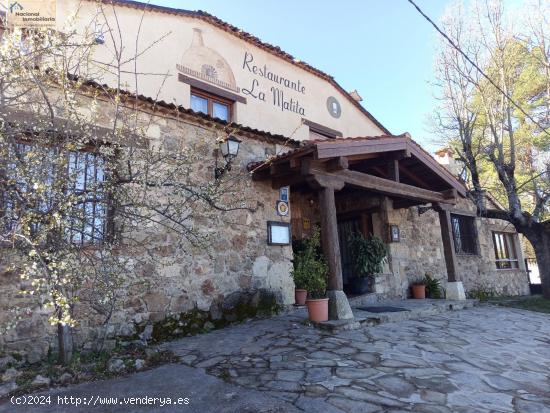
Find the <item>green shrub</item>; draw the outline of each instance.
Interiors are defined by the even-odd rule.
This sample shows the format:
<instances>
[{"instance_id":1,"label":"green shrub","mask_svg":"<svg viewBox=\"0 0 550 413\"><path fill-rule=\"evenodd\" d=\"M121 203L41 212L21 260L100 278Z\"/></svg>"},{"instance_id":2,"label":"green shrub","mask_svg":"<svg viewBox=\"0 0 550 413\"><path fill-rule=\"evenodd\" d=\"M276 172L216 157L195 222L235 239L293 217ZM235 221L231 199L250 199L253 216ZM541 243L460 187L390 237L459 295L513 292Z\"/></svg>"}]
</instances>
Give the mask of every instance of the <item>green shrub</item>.
<instances>
[{"instance_id":1,"label":"green shrub","mask_svg":"<svg viewBox=\"0 0 550 413\"><path fill-rule=\"evenodd\" d=\"M476 299L480 301L485 301L492 298L497 297L497 293L493 290L489 288L477 285L479 286L476 286L472 289L467 292L468 298Z\"/></svg>"},{"instance_id":2,"label":"green shrub","mask_svg":"<svg viewBox=\"0 0 550 413\"><path fill-rule=\"evenodd\" d=\"M300 248L294 252L292 277L293 277L296 288L307 290L310 298L322 298L325 294L327 282L328 267L323 257L320 253L320 230L316 228L311 237L303 240L300 244Z\"/></svg>"},{"instance_id":3,"label":"green shrub","mask_svg":"<svg viewBox=\"0 0 550 413\"><path fill-rule=\"evenodd\" d=\"M365 238L361 233L357 232L350 236L350 244L352 255L354 258L354 269L359 277L365 277L372 276L383 271L383 265L386 261L387 253L387 249L384 243L379 237L372 235L367 238Z\"/></svg>"},{"instance_id":4,"label":"green shrub","mask_svg":"<svg viewBox=\"0 0 550 413\"><path fill-rule=\"evenodd\" d=\"M426 273L424 279L426 287L426 293L429 298L438 299L442 298L442 293L440 281L437 279L432 277L431 273Z\"/></svg>"}]
</instances>

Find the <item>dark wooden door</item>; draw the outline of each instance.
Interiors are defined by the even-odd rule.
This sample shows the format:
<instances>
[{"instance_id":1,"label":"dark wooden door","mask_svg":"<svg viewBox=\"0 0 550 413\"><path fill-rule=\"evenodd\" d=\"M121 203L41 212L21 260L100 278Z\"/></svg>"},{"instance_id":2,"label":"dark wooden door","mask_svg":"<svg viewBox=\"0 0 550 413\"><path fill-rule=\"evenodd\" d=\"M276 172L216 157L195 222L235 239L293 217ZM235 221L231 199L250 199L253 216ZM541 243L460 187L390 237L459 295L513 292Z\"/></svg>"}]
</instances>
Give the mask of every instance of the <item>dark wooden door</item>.
<instances>
[{"instance_id":1,"label":"dark wooden door","mask_svg":"<svg viewBox=\"0 0 550 413\"><path fill-rule=\"evenodd\" d=\"M352 234L358 232L362 232L362 222L361 217L352 217L354 218L338 219L338 233L341 257L342 269L343 283L347 284L349 279L353 276L354 269L353 266L353 259L350 247L349 239Z\"/></svg>"}]
</instances>

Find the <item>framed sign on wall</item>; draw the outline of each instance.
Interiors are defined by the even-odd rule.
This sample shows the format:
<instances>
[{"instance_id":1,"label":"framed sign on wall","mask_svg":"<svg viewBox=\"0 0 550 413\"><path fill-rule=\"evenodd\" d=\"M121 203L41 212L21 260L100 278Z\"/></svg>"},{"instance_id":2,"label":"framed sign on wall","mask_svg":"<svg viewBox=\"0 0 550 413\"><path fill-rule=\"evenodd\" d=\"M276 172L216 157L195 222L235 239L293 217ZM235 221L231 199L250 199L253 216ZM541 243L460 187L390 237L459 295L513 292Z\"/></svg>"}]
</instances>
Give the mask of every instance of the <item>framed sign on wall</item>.
<instances>
[{"instance_id":1,"label":"framed sign on wall","mask_svg":"<svg viewBox=\"0 0 550 413\"><path fill-rule=\"evenodd\" d=\"M285 202L289 203L289 187L287 186L283 187L282 186L279 190L280 194L279 195L279 200Z\"/></svg>"},{"instance_id":2,"label":"framed sign on wall","mask_svg":"<svg viewBox=\"0 0 550 413\"><path fill-rule=\"evenodd\" d=\"M389 226L390 232L390 241L393 242L400 242L400 231L399 226L394 224L390 224Z\"/></svg>"},{"instance_id":3,"label":"framed sign on wall","mask_svg":"<svg viewBox=\"0 0 550 413\"><path fill-rule=\"evenodd\" d=\"M268 245L290 245L291 241L290 225L289 223L274 221L267 221L268 239Z\"/></svg>"}]
</instances>

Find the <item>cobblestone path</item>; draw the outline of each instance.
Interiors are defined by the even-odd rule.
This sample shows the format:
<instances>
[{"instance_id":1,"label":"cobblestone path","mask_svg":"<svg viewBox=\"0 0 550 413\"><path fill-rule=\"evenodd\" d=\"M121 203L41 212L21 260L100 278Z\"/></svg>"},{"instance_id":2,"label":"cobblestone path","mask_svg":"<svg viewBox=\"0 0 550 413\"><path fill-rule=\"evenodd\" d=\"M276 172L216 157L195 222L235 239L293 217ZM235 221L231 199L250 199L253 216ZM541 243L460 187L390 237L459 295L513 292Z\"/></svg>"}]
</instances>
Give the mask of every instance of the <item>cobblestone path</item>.
<instances>
[{"instance_id":1,"label":"cobblestone path","mask_svg":"<svg viewBox=\"0 0 550 413\"><path fill-rule=\"evenodd\" d=\"M182 362L245 388L258 390L292 403L299 409L308 412L441 412L516 412L521 413L550 412L550 316L526 311L486 306L457 312L449 312L419 320L411 320L332 335L305 325L303 314L297 313L248 323L172 342L164 345L181 357Z\"/></svg>"}]
</instances>

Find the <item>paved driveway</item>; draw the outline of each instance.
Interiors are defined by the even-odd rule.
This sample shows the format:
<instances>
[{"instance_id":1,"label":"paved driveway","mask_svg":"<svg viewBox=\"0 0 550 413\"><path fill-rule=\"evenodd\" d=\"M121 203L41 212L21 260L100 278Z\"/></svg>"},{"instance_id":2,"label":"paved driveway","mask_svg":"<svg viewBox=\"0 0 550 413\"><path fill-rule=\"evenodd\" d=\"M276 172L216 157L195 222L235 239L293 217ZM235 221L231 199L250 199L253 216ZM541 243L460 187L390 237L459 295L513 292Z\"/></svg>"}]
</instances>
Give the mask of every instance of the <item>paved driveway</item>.
<instances>
[{"instance_id":1,"label":"paved driveway","mask_svg":"<svg viewBox=\"0 0 550 413\"><path fill-rule=\"evenodd\" d=\"M120 379L82 385L52 393L58 395L83 394L190 396L190 404L186 406L94 408L90 407L55 409L49 411L72 411L239 412L404 412L550 412L550 316L520 310L490 307L479 307L473 309L436 315L419 321L411 320L333 335L305 326L299 316L293 315L252 322L203 335L183 339L163 345L180 355L185 366L172 365ZM24 409L4 404L0 409L7 412L42 411L31 407Z\"/></svg>"},{"instance_id":2,"label":"paved driveway","mask_svg":"<svg viewBox=\"0 0 550 413\"><path fill-rule=\"evenodd\" d=\"M297 407L309 411L348 412L403 411L436 412L550 412L550 316L521 310L487 307L478 307L470 310L445 313L418 321L408 321L330 335L304 326L299 318L290 316L251 323L171 343L167 346L179 355L186 364L206 369L210 373L247 388L259 390L292 403Z\"/></svg>"}]
</instances>

